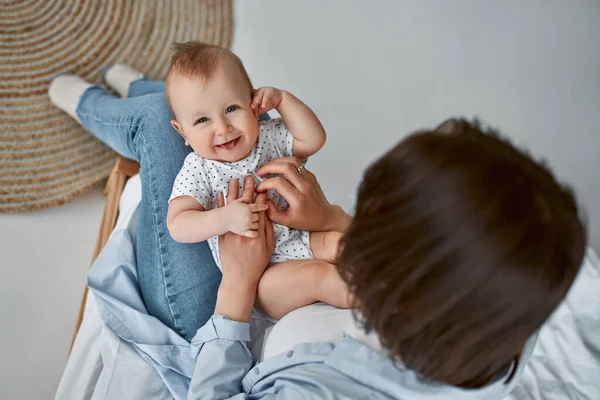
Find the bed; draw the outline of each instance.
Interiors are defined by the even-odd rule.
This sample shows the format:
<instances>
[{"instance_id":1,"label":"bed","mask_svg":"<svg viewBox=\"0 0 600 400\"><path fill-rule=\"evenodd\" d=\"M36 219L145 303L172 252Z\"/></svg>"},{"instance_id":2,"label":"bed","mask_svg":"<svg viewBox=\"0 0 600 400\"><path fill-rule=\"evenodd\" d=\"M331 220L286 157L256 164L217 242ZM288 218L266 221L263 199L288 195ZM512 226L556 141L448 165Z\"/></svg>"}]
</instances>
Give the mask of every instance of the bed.
<instances>
[{"instance_id":1,"label":"bed","mask_svg":"<svg viewBox=\"0 0 600 400\"><path fill-rule=\"evenodd\" d=\"M541 329L535 351L526 368L523 376L508 399L519 400L600 399L600 261L592 249L588 249L581 272L566 299ZM150 392L155 399L172 398L152 367L136 353L121 342L104 324L96 307L94 296L87 296L87 287L83 297L69 357L56 393L56 399L96 399L119 398L138 399ZM141 198L141 186L138 173L139 166L134 162L121 158L117 162L108 180L105 191L107 198L104 214L100 228L94 256L98 254L112 232L127 229L134 233L137 219L137 207ZM112 372L116 369L127 371L128 381L114 381Z\"/></svg>"}]
</instances>

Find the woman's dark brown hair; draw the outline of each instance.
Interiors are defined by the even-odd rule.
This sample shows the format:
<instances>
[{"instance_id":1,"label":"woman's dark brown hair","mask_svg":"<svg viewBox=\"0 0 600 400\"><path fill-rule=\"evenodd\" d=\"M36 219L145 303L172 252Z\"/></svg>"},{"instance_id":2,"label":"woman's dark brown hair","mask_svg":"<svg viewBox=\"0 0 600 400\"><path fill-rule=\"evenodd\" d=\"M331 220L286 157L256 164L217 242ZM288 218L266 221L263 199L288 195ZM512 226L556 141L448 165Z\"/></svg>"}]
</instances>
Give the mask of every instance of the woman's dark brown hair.
<instances>
[{"instance_id":1,"label":"woman's dark brown hair","mask_svg":"<svg viewBox=\"0 0 600 400\"><path fill-rule=\"evenodd\" d=\"M586 230L579 218L576 202L571 192L559 184L548 169L532 160L528 154L517 149L491 129L483 129L477 121L449 120L434 131L417 132L409 136L368 168L359 189L356 213L350 228L344 238L339 260L339 271L354 295L361 311L358 315L367 330L375 330L390 354L427 379L462 387L478 387L488 382L518 358L527 340L542 324L565 296L581 265L586 243Z\"/></svg>"}]
</instances>

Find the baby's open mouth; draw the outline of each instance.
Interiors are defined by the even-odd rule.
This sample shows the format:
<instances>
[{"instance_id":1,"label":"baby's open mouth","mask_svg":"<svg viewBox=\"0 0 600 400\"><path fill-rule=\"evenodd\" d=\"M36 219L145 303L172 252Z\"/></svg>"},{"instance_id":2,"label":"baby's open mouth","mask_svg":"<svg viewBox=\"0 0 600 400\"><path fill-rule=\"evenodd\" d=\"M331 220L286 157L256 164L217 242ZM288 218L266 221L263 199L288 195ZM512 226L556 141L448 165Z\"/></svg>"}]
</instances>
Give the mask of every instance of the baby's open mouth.
<instances>
[{"instance_id":1,"label":"baby's open mouth","mask_svg":"<svg viewBox=\"0 0 600 400\"><path fill-rule=\"evenodd\" d=\"M231 151L237 144L239 140L239 136L238 138L232 140L222 144L216 146L222 149L227 151Z\"/></svg>"}]
</instances>

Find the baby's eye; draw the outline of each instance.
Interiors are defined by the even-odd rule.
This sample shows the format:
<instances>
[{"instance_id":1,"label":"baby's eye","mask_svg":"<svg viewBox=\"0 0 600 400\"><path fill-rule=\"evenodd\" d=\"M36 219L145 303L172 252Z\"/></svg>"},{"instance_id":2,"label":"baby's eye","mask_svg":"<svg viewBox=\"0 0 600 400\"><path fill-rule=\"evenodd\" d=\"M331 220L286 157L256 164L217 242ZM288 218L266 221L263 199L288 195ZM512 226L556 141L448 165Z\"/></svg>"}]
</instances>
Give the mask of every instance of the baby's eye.
<instances>
[{"instance_id":1,"label":"baby's eye","mask_svg":"<svg viewBox=\"0 0 600 400\"><path fill-rule=\"evenodd\" d=\"M199 119L195 121L194 125L200 124L208 121L208 118L206 117L203 117L199 118Z\"/></svg>"},{"instance_id":2,"label":"baby's eye","mask_svg":"<svg viewBox=\"0 0 600 400\"><path fill-rule=\"evenodd\" d=\"M238 109L238 106L236 105L232 105L228 107L227 106L226 113L229 113L234 111Z\"/></svg>"}]
</instances>

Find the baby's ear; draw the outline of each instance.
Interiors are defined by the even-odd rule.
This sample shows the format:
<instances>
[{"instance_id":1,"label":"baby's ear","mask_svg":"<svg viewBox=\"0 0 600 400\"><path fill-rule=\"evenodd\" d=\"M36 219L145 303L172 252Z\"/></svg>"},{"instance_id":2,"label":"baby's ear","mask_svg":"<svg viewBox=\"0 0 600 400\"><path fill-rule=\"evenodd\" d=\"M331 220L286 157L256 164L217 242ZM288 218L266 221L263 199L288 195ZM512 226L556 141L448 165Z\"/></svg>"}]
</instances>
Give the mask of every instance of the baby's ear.
<instances>
[{"instance_id":1,"label":"baby's ear","mask_svg":"<svg viewBox=\"0 0 600 400\"><path fill-rule=\"evenodd\" d=\"M178 121L173 119L170 122L174 129L178 131L178 132L183 138L186 142L187 144L187 139L183 130L181 126Z\"/></svg>"}]
</instances>

